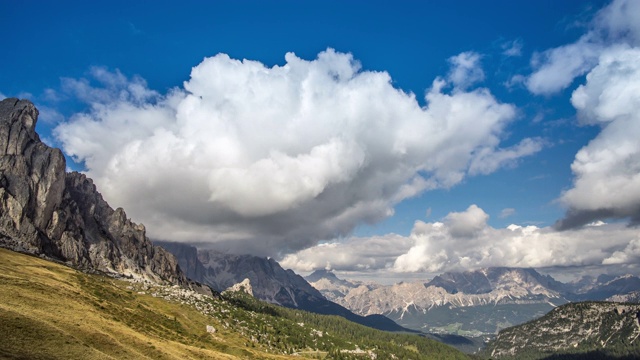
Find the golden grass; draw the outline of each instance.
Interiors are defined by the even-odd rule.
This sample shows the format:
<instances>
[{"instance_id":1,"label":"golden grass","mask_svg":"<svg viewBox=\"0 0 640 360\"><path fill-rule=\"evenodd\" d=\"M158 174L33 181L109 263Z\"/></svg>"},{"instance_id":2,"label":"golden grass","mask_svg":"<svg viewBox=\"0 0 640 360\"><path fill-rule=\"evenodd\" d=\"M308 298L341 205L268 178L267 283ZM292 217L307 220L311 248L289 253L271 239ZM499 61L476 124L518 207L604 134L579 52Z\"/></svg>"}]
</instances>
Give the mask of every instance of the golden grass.
<instances>
[{"instance_id":1,"label":"golden grass","mask_svg":"<svg viewBox=\"0 0 640 360\"><path fill-rule=\"evenodd\" d=\"M64 266L38 258L0 249L0 358L7 359L276 359L289 358L261 352L259 348L245 347L246 339L231 330L224 330L215 318L205 316L191 307L127 290L128 283L103 276L86 274ZM206 332L206 325L213 325L218 331L214 336Z\"/></svg>"}]
</instances>

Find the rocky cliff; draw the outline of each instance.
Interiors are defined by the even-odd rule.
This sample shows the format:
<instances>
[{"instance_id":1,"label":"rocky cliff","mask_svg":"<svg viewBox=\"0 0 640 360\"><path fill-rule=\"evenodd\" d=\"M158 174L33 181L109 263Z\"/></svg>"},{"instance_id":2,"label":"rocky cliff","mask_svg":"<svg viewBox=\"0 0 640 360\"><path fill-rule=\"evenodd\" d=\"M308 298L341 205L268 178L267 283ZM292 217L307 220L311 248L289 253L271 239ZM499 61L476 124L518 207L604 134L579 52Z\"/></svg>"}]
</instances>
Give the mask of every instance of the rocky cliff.
<instances>
[{"instance_id":1,"label":"rocky cliff","mask_svg":"<svg viewBox=\"0 0 640 360\"><path fill-rule=\"evenodd\" d=\"M61 151L48 146L41 141L35 129L39 112L31 102L12 98L0 101L0 246L14 250L52 258L82 269L147 279L157 282L186 283L186 279L174 257L162 248L154 247L145 234L145 226L131 222L122 208L112 209L97 190L91 179L77 172L66 173L66 161Z\"/></svg>"}]
</instances>

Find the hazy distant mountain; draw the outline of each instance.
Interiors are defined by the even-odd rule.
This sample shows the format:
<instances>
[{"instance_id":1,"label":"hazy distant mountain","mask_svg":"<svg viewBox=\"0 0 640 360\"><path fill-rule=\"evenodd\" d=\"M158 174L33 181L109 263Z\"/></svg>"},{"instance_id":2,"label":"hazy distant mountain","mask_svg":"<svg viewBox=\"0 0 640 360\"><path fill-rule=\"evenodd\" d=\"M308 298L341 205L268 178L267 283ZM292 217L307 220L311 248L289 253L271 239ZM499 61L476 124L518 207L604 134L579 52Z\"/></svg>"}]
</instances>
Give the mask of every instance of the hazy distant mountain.
<instances>
[{"instance_id":1,"label":"hazy distant mountain","mask_svg":"<svg viewBox=\"0 0 640 360\"><path fill-rule=\"evenodd\" d=\"M194 247L186 244L156 241L155 243L174 254L177 258L181 268L185 268L187 276L196 281L206 284L219 291L223 291L249 278L253 294L258 299L287 307L300 309L321 314L338 315L360 324L383 330L394 331L407 331L388 318L378 314L360 316L342 306L326 299L317 289L313 287L302 277L296 274L291 270L285 270L275 260L248 255L237 255L227 254L211 250L198 250Z\"/></svg>"},{"instance_id":2,"label":"hazy distant mountain","mask_svg":"<svg viewBox=\"0 0 640 360\"><path fill-rule=\"evenodd\" d=\"M558 294L565 291L565 286L548 275L544 276L532 269L520 268L515 268L495 267L476 271L458 272L448 272L436 277L424 286L432 286L441 287L451 294L461 293L468 294L483 294L490 293L498 289L510 289L516 287L523 287L533 294Z\"/></svg>"},{"instance_id":3,"label":"hazy distant mountain","mask_svg":"<svg viewBox=\"0 0 640 360\"><path fill-rule=\"evenodd\" d=\"M361 315L382 314L392 319L402 326L427 332L469 335L492 334L503 328L522 323L543 315L558 306L574 300L585 299L600 300L610 297L612 293L623 294L640 289L640 279L632 276L590 278L570 284L563 284L549 276L545 276L532 269L500 267L457 273L445 273L436 277L428 283L418 282L402 283L386 286L371 283L353 282L337 278L333 273L325 271L316 272L307 277L311 284L329 299Z\"/></svg>"},{"instance_id":4,"label":"hazy distant mountain","mask_svg":"<svg viewBox=\"0 0 640 360\"><path fill-rule=\"evenodd\" d=\"M584 277L578 282L568 284L570 288L572 300L604 300L615 295L624 295L635 291L640 290L640 278L632 275L613 276L607 275L602 275L596 278L590 277Z\"/></svg>"},{"instance_id":5,"label":"hazy distant mountain","mask_svg":"<svg viewBox=\"0 0 640 360\"><path fill-rule=\"evenodd\" d=\"M640 290L638 291L634 291L627 294L624 294L614 295L604 300L612 302L629 303L640 303Z\"/></svg>"},{"instance_id":6,"label":"hazy distant mountain","mask_svg":"<svg viewBox=\"0 0 640 360\"><path fill-rule=\"evenodd\" d=\"M558 358L629 359L640 357L640 322L640 305L628 305L600 302L581 302L568 304L557 308L541 318L530 322L501 331L495 339L489 343L484 351L484 355L493 358L518 358L539 359L551 357Z\"/></svg>"}]
</instances>

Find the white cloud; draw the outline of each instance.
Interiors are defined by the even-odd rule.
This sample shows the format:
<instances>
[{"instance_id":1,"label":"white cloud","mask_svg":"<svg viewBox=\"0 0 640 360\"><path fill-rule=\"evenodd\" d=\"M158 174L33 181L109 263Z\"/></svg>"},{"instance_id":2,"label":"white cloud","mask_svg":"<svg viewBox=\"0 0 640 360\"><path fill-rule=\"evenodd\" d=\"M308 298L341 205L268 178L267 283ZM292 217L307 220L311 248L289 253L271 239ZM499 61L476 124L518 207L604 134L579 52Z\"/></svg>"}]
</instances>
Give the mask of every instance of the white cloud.
<instances>
[{"instance_id":1,"label":"white cloud","mask_svg":"<svg viewBox=\"0 0 640 360\"><path fill-rule=\"evenodd\" d=\"M446 227L448 230L449 234L455 238L470 238L475 236L480 231L485 228L489 217L483 210L474 204L469 207L468 209L463 212L452 212L447 215L444 220Z\"/></svg>"},{"instance_id":2,"label":"white cloud","mask_svg":"<svg viewBox=\"0 0 640 360\"><path fill-rule=\"evenodd\" d=\"M7 96L6 96L2 93L0 91L0 100L7 98Z\"/></svg>"},{"instance_id":3,"label":"white cloud","mask_svg":"<svg viewBox=\"0 0 640 360\"><path fill-rule=\"evenodd\" d=\"M515 214L516 212L517 211L513 208L504 208L506 209L502 209L498 217L501 218L507 218Z\"/></svg>"},{"instance_id":4,"label":"white cloud","mask_svg":"<svg viewBox=\"0 0 640 360\"><path fill-rule=\"evenodd\" d=\"M598 125L603 129L592 141L577 153L571 168L575 176L573 186L561 195L560 200L567 208L566 216L557 223L557 228L564 229L585 225L593 221L610 218L630 218L632 225L640 224L640 146L637 140L640 136L640 116L637 111L640 105L640 18L640 2L632 0L614 0L596 14L587 32L576 42L545 51L533 60L535 71L526 81L530 91L537 94L550 94L566 88L579 76L586 74L586 82L573 91L570 102L576 108L579 122L586 125Z\"/></svg>"},{"instance_id":5,"label":"white cloud","mask_svg":"<svg viewBox=\"0 0 640 360\"><path fill-rule=\"evenodd\" d=\"M603 224L565 231L557 231L550 227L544 227L511 225L505 228L493 228L486 223L488 215L480 208L473 204L465 211L451 213L440 222L430 222L416 221L410 235L406 237L393 234L368 238L350 238L343 242L317 246L286 256L282 263L296 271L309 271L326 267L327 263L331 264L330 268L339 271L418 273L436 274L445 271L458 271L500 266L513 267L529 267L553 269L572 267L601 267L611 265L623 265L634 266L640 258L640 237L637 231L622 224Z\"/></svg>"},{"instance_id":6,"label":"white cloud","mask_svg":"<svg viewBox=\"0 0 640 360\"><path fill-rule=\"evenodd\" d=\"M122 102L126 102L138 105L142 105L151 100L159 97L158 93L147 88L146 81L137 75L130 79L116 69L114 73L103 67L92 67L89 72L91 79L97 82L100 86L96 86L88 79L62 78L62 90L66 93L76 97L80 100L99 108L109 104ZM48 88L45 92L46 97L59 99L59 94L54 90ZM102 109L95 109L99 111Z\"/></svg>"},{"instance_id":7,"label":"white cloud","mask_svg":"<svg viewBox=\"0 0 640 360\"><path fill-rule=\"evenodd\" d=\"M413 96L393 87L388 73L364 71L352 56L329 49L310 62L287 53L285 65L268 67L257 61L231 59L223 54L208 58L192 69L191 78L184 83L184 89L172 89L166 96L148 89L144 80L99 68L91 69L91 79L63 79L63 91L90 103L91 111L75 115L54 130L66 153L86 164L87 172L112 206L123 206L134 220L144 222L151 237L170 240L212 242L228 250L273 255L303 249L321 240L349 234L357 224L377 222L393 213L394 204L429 189L452 187L469 175L488 173L534 151L536 140L526 139L512 149L499 148L506 126L515 118L514 106L499 103L486 89L445 93L447 82L437 78L425 96L426 106L422 108Z\"/></svg>"},{"instance_id":8,"label":"white cloud","mask_svg":"<svg viewBox=\"0 0 640 360\"><path fill-rule=\"evenodd\" d=\"M565 89L571 85L575 78L586 73L596 64L599 53L602 49L601 45L591 42L590 36L585 36L575 43L548 50L533 57L532 64L536 71L526 79L526 85L529 91L535 94L542 95L548 95L559 91Z\"/></svg>"},{"instance_id":9,"label":"white cloud","mask_svg":"<svg viewBox=\"0 0 640 360\"><path fill-rule=\"evenodd\" d=\"M514 39L516 40L504 42L501 46L503 50L503 55L507 56L508 57L519 57L523 54L522 53L523 44L521 39Z\"/></svg>"},{"instance_id":10,"label":"white cloud","mask_svg":"<svg viewBox=\"0 0 640 360\"><path fill-rule=\"evenodd\" d=\"M342 271L373 271L387 268L396 258L404 253L412 246L413 242L410 238L393 234L364 238L353 237L341 242L336 242L320 244L293 254L286 255L279 263L285 268L293 269L298 272L308 272L319 269L336 269Z\"/></svg>"},{"instance_id":11,"label":"white cloud","mask_svg":"<svg viewBox=\"0 0 640 360\"><path fill-rule=\"evenodd\" d=\"M477 53L469 51L470 52L464 52L450 58L449 61L451 65L451 69L447 79L457 88L464 90L484 80L485 75L480 65L481 56Z\"/></svg>"},{"instance_id":12,"label":"white cloud","mask_svg":"<svg viewBox=\"0 0 640 360\"><path fill-rule=\"evenodd\" d=\"M610 265L633 264L637 264L640 260L640 238L638 238L629 242L629 243L624 249L620 251L616 251L609 257L603 260L603 265Z\"/></svg>"},{"instance_id":13,"label":"white cloud","mask_svg":"<svg viewBox=\"0 0 640 360\"><path fill-rule=\"evenodd\" d=\"M532 60L534 71L526 81L527 88L533 93L547 95L563 90L570 86L576 77L584 75L597 65L600 53L611 46L622 44L634 46L640 45L640 2L633 0L615 0L597 13L591 24L591 29L576 42L547 50L534 56Z\"/></svg>"},{"instance_id":14,"label":"white cloud","mask_svg":"<svg viewBox=\"0 0 640 360\"><path fill-rule=\"evenodd\" d=\"M560 200L569 207L569 213L561 224L561 228L582 225L600 218L615 217L630 217L634 223L640 222L640 141L640 112L640 48L630 48L624 45L607 50L601 55L598 65L588 74L586 83L575 90L571 99L572 103L577 110L579 120L586 124L599 124L603 129L590 143L578 152L572 166L575 178L573 187L564 193Z\"/></svg>"},{"instance_id":15,"label":"white cloud","mask_svg":"<svg viewBox=\"0 0 640 360\"><path fill-rule=\"evenodd\" d=\"M508 166L514 166L517 161L523 157L539 152L544 147L544 140L537 138L528 138L523 140L519 143L511 147L497 150L490 148L482 148L477 150L477 154L470 165L469 170L469 174L489 174L501 167Z\"/></svg>"},{"instance_id":16,"label":"white cloud","mask_svg":"<svg viewBox=\"0 0 640 360\"><path fill-rule=\"evenodd\" d=\"M418 221L410 236L415 242L414 246L396 260L393 265L394 271L405 272L424 271L428 272L455 271L497 266L545 268L549 267L570 266L607 265L611 263L610 257L619 258L617 254L638 239L638 233L633 229L627 228L620 223L560 232L548 227L524 226L512 225L502 230L485 225L482 229L476 231L474 237L452 237L450 227L444 223L426 223ZM631 265L635 259L629 259L625 261L621 260L616 264L626 263Z\"/></svg>"},{"instance_id":17,"label":"white cloud","mask_svg":"<svg viewBox=\"0 0 640 360\"><path fill-rule=\"evenodd\" d=\"M598 13L595 22L596 29L605 32L602 36L605 37L606 41L613 42L621 41L626 42L633 46L640 46L640 2L633 0L616 0L606 7Z\"/></svg>"}]
</instances>

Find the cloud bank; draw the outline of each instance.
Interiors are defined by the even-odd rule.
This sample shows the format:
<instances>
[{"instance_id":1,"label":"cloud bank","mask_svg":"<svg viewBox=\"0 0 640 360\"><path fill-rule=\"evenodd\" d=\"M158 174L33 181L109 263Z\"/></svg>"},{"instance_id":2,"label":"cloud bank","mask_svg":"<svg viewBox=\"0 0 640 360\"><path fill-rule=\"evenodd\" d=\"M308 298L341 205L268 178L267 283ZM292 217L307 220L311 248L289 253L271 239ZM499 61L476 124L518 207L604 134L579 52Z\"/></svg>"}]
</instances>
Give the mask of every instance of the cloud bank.
<instances>
[{"instance_id":1,"label":"cloud bank","mask_svg":"<svg viewBox=\"0 0 640 360\"><path fill-rule=\"evenodd\" d=\"M559 201L567 207L566 216L555 225L560 229L568 229L582 226L596 220L612 218L629 218L631 226L640 224L640 115L637 110L640 104L640 2L631 0L615 0L596 14L588 31L576 42L548 50L534 57L534 66L536 70L526 81L529 90L535 94L551 94L567 88L579 76L586 74L586 82L573 91L570 101L577 111L578 121L583 125L593 125L601 127L601 132L577 153L571 166L574 176L573 186L562 194Z\"/></svg>"},{"instance_id":2,"label":"cloud bank","mask_svg":"<svg viewBox=\"0 0 640 360\"><path fill-rule=\"evenodd\" d=\"M598 65L587 75L587 82L574 91L571 100L578 113L579 120L586 124L599 124L602 128L598 136L578 152L571 167L575 177L574 186L562 195L561 201L569 207L568 215L557 225L561 228L569 228L604 218L630 218L632 226L640 224L640 141L640 112L640 48L621 47L609 50L602 54Z\"/></svg>"},{"instance_id":3,"label":"cloud bank","mask_svg":"<svg viewBox=\"0 0 640 360\"><path fill-rule=\"evenodd\" d=\"M348 234L360 223L374 223L392 214L394 204L427 190L455 186L468 175L485 174L541 149L539 139L524 139L509 149L499 147L506 128L516 115L514 106L498 102L487 89L462 89L456 74L461 68L478 82L483 75L473 53L454 57L451 79L437 78L426 92L423 107L414 96L394 87L388 73L363 70L353 56L328 49L313 60L304 60L291 53L285 55L285 65L269 67L257 61L233 59L223 53L206 59L192 69L190 80L163 95L148 88L143 78L127 78L122 74L95 67L86 79L63 79L63 91L90 104L87 112L76 114L55 129L55 135L66 153L81 162L111 205L124 207L132 218L145 224L152 238L213 244L230 251L269 255L295 251L315 245L318 241Z\"/></svg>"},{"instance_id":4,"label":"cloud bank","mask_svg":"<svg viewBox=\"0 0 640 360\"><path fill-rule=\"evenodd\" d=\"M410 235L406 237L393 234L368 238L354 238L342 243L324 244L286 256L281 264L299 271L310 271L314 269L329 267L339 271L372 271L379 270L400 273L439 273L445 271L459 271L498 266L540 268L602 266L614 265L636 267L640 258L640 236L637 231L620 224L595 223L580 229L565 231L557 231L551 227L545 227L510 225L505 228L495 228L487 225L488 215L475 204L464 211L451 213L439 222L416 221ZM337 254L346 254L335 261Z\"/></svg>"}]
</instances>

